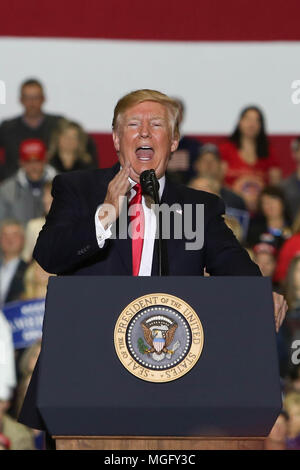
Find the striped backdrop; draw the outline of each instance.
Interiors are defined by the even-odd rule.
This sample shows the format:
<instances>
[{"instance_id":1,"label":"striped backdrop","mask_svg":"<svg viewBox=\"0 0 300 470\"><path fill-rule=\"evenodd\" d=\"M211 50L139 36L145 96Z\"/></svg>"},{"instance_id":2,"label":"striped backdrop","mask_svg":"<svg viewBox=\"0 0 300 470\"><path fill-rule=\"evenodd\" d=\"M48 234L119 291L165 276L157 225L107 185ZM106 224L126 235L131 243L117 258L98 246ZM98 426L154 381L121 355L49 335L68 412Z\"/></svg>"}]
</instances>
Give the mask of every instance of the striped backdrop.
<instances>
[{"instance_id":1,"label":"striped backdrop","mask_svg":"<svg viewBox=\"0 0 300 470\"><path fill-rule=\"evenodd\" d=\"M175 1L153 0L148 2L111 0L107 2L92 0L85 1L53 0L45 4L37 0L15 1L1 3L0 50L0 79L6 83L6 104L0 104L0 120L19 114L21 109L17 101L19 82L29 77L37 77L44 83L47 95L46 111L63 114L80 122L96 139L99 147L101 166L108 166L116 160L110 134L113 108L118 98L129 91L139 88L154 88L184 100L188 109L182 131L206 141L218 142L232 131L241 108L251 103L262 107L267 119L267 130L286 175L294 169L289 147L291 137L300 134L300 94L292 87L294 82L300 79L300 31L299 24L300 0L287 0L283 2L248 0L211 0L207 2L196 0Z\"/></svg>"}]
</instances>

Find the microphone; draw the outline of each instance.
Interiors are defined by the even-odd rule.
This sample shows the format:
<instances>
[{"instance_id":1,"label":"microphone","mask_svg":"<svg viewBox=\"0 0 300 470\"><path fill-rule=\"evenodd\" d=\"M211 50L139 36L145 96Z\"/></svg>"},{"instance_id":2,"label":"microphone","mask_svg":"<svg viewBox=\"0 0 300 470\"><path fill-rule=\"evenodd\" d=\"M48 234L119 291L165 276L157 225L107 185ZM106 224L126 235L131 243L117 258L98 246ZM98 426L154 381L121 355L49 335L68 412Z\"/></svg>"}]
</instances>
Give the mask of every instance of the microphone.
<instances>
[{"instance_id":1,"label":"microphone","mask_svg":"<svg viewBox=\"0 0 300 470\"><path fill-rule=\"evenodd\" d=\"M143 193L148 195L152 197L155 203L155 204L159 204L159 183L156 176L154 168L149 170L146 170L141 173L140 178L140 182L142 190Z\"/></svg>"},{"instance_id":2,"label":"microphone","mask_svg":"<svg viewBox=\"0 0 300 470\"><path fill-rule=\"evenodd\" d=\"M159 183L156 176L154 169L149 169L142 172L140 176L140 182L142 190L142 193L151 196L158 208L159 202ZM162 227L162 215L159 211L157 214L156 212L156 217L158 228L158 276L167 275L168 274L166 247L163 250Z\"/></svg>"}]
</instances>

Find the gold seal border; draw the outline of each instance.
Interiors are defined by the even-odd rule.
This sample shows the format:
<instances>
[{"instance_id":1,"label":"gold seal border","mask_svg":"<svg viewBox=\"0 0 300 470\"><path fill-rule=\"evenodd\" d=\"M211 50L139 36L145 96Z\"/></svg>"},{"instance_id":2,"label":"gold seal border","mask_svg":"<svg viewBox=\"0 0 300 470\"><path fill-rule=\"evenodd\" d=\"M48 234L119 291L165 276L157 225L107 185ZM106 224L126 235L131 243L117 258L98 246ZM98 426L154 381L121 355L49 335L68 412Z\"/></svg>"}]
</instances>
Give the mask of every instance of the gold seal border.
<instances>
[{"instance_id":1,"label":"gold seal border","mask_svg":"<svg viewBox=\"0 0 300 470\"><path fill-rule=\"evenodd\" d=\"M169 382L177 379L183 376L193 368L199 359L203 349L204 341L204 334L202 325L200 320L194 309L186 302L180 298L170 294L164 293L150 293L137 298L124 308L117 320L114 331L114 343L116 352L119 359L123 366L132 374L142 380L157 383ZM143 309L153 307L163 305L178 311L186 320L190 327L192 335L190 351L184 359L173 367L166 370L153 370L144 367L132 357L127 347L126 340L127 329L130 322Z\"/></svg>"}]
</instances>

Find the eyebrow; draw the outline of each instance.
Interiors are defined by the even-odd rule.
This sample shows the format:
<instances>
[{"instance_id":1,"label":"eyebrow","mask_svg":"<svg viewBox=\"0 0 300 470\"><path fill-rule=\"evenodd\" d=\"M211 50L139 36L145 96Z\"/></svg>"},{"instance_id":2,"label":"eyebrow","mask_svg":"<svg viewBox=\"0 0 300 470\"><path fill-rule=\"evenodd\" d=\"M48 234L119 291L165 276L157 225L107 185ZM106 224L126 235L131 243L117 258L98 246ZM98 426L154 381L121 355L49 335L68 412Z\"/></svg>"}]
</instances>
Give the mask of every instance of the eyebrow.
<instances>
[{"instance_id":1,"label":"eyebrow","mask_svg":"<svg viewBox=\"0 0 300 470\"><path fill-rule=\"evenodd\" d=\"M152 120L166 120L166 118L162 116L156 115L158 116L153 116L149 119ZM137 120L141 119L141 116L132 116L126 119L129 121L132 120Z\"/></svg>"}]
</instances>

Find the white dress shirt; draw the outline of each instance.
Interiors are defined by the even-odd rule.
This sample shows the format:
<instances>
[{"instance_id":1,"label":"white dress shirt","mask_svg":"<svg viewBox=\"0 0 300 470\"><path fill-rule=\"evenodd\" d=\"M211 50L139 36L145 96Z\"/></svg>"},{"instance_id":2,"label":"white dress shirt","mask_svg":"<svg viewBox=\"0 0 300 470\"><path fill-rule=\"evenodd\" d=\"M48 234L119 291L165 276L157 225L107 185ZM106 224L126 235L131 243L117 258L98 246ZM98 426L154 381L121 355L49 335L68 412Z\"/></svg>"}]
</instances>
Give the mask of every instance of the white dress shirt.
<instances>
[{"instance_id":1,"label":"white dress shirt","mask_svg":"<svg viewBox=\"0 0 300 470\"><path fill-rule=\"evenodd\" d=\"M151 276L152 266L154 245L156 230L156 217L154 211L146 205L144 196L142 196L142 205L144 212L145 227L144 234L144 241L139 272L139 276ZM97 241L100 248L104 247L105 240L111 237L112 234L110 226L105 230L98 216L99 211L102 205L97 208L95 215L95 224ZM130 178L128 178L131 188L128 193L128 200L130 201L136 193L134 189L132 189L137 183ZM159 180L159 197L161 199L165 184L165 176L162 176Z\"/></svg>"}]
</instances>

